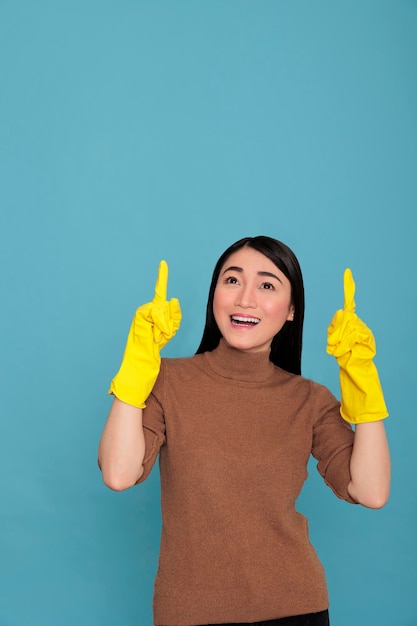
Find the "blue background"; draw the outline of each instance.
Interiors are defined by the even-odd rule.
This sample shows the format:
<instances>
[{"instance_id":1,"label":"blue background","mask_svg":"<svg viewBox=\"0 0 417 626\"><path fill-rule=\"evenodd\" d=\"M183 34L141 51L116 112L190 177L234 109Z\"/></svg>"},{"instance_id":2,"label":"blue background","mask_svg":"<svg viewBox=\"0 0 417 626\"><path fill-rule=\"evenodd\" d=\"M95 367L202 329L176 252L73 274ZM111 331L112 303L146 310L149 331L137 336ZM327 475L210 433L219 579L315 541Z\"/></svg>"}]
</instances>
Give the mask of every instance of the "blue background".
<instances>
[{"instance_id":1,"label":"blue background","mask_svg":"<svg viewBox=\"0 0 417 626\"><path fill-rule=\"evenodd\" d=\"M179 296L183 311L182 329L165 350L165 356L193 354L200 340L211 268L224 248L242 236L268 234L289 244L299 257L304 273L307 301L303 372L338 393L338 366L325 352L327 323L343 301L342 273L350 265L356 281L357 312L375 332L378 347L377 364L391 416L386 422L392 450L393 470L392 498L383 510L372 511L342 503L324 486L313 465L298 508L309 516L311 536L328 574L333 626L417 626L416 379L417 40L417 4L415 0L167 1L111 0L12 2L0 1L1 382L2 386L0 456L1 506L0 559L0 626L150 626L153 579L157 564L160 523L158 474L156 468L147 484L120 494L104 488L96 463L97 446L110 404L106 387L119 365L133 310L152 296L158 261L166 257L170 267L169 294Z\"/></svg>"}]
</instances>

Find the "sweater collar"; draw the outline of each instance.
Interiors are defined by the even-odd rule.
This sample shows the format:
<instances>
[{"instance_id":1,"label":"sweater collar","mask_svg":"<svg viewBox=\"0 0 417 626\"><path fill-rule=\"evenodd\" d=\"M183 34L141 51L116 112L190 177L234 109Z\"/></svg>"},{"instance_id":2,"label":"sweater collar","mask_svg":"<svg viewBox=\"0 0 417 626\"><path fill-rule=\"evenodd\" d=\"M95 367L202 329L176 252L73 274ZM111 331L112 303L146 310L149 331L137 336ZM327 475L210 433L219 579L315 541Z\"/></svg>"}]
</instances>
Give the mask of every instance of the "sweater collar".
<instances>
[{"instance_id":1,"label":"sweater collar","mask_svg":"<svg viewBox=\"0 0 417 626\"><path fill-rule=\"evenodd\" d=\"M233 380L248 382L261 382L266 380L273 375L275 368L274 364L269 359L269 353L265 352L247 353L231 347L221 338L218 347L211 351L204 354L210 368L221 376Z\"/></svg>"}]
</instances>

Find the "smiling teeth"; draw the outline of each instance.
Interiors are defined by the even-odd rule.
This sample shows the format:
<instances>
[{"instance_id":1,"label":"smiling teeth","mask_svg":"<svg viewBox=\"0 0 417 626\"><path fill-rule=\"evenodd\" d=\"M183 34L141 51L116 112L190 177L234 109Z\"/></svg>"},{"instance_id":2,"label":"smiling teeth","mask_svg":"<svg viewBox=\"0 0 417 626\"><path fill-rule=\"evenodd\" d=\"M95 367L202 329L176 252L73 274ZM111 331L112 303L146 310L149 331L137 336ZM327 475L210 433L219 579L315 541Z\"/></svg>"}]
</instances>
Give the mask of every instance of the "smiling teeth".
<instances>
[{"instance_id":1,"label":"smiling teeth","mask_svg":"<svg viewBox=\"0 0 417 626\"><path fill-rule=\"evenodd\" d=\"M248 317L234 316L230 316L232 317L232 321L236 322L249 323L257 324L261 321L257 318Z\"/></svg>"}]
</instances>

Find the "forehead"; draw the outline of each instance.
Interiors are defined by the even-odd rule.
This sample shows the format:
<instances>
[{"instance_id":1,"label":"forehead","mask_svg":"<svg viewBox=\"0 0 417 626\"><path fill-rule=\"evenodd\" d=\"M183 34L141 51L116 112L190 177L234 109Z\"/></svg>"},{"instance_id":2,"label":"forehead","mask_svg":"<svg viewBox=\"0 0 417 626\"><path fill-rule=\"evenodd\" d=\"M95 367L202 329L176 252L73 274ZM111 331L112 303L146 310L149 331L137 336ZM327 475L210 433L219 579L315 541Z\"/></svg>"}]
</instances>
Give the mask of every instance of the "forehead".
<instances>
[{"instance_id":1,"label":"forehead","mask_svg":"<svg viewBox=\"0 0 417 626\"><path fill-rule=\"evenodd\" d=\"M229 267L238 267L245 271L253 270L256 271L271 271L278 272L283 275L277 266L266 256L262 253L252 248L246 246L231 254L222 266L221 273Z\"/></svg>"}]
</instances>

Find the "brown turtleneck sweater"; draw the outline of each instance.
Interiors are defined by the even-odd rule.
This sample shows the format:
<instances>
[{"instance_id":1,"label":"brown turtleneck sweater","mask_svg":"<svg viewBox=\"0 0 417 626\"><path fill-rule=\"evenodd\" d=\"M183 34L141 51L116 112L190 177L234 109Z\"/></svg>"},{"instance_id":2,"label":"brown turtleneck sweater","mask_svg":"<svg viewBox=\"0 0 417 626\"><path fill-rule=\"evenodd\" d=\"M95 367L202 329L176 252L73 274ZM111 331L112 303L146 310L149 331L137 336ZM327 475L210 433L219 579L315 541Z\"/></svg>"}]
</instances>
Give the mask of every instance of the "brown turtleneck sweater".
<instances>
[{"instance_id":1,"label":"brown turtleneck sweater","mask_svg":"<svg viewBox=\"0 0 417 626\"><path fill-rule=\"evenodd\" d=\"M323 568L308 537L307 521L294 506L307 475L307 465L311 452L318 461L319 472L338 497L352 502L347 492L353 431L339 415L339 403L325 387L299 376L290 374L274 366L266 353L247 354L229 347L222 341L215 351L186 358L162 359L161 371L144 412L146 450L142 482L148 476L159 452L163 522L159 565L154 592L154 623L159 626L187 626L204 624L260 621L324 610L329 605Z\"/></svg>"}]
</instances>

